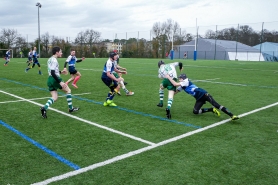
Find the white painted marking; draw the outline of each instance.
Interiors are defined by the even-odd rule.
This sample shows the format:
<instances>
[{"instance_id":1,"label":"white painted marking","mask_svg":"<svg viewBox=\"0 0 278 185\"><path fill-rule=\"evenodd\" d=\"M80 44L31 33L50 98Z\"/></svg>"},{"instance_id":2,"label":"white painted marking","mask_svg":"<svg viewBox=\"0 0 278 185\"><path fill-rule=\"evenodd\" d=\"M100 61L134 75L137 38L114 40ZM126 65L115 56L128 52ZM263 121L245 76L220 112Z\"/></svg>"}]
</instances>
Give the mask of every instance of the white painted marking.
<instances>
[{"instance_id":1,"label":"white painted marking","mask_svg":"<svg viewBox=\"0 0 278 185\"><path fill-rule=\"evenodd\" d=\"M149 141L133 136L116 130L104 126L78 117L68 113L63 112L53 108L49 107L48 109L49 109L64 115L75 119L89 124L109 131L115 133L132 139L135 140L145 143L149 145L153 145L156 144ZM8 93L4 91L0 90L0 92L17 98L28 102L39 106L41 107L45 105L26 99L13 94Z\"/></svg>"},{"instance_id":2,"label":"white painted marking","mask_svg":"<svg viewBox=\"0 0 278 185\"><path fill-rule=\"evenodd\" d=\"M57 176L48 179L43 181L32 184L33 185L44 185L71 177L97 168L100 167L119 161L144 152L167 144L176 141L190 136L196 134L223 124L228 122L232 120L228 119L227 119L222 121L221 121L205 127L189 132L188 132L184 134L158 143L151 146L146 147L121 155L115 157L102 162L97 163L80 169L78 170L73 171ZM241 118L248 115L268 108L278 105L278 102L277 102L267 106L253 110L249 112L239 115L240 119Z\"/></svg>"},{"instance_id":3,"label":"white painted marking","mask_svg":"<svg viewBox=\"0 0 278 185\"><path fill-rule=\"evenodd\" d=\"M21 100L23 99L19 100L11 101L0 102L1 103L3 104L4 103L21 102L26 100ZM29 100L33 100L44 99L48 99L51 97L41 97L43 98L39 98L27 99ZM80 94L74 94L73 96L81 95L88 94L92 94L90 93L82 93ZM61 95L63 96L57 96L60 97L66 97L66 95Z\"/></svg>"},{"instance_id":4,"label":"white painted marking","mask_svg":"<svg viewBox=\"0 0 278 185\"><path fill-rule=\"evenodd\" d=\"M79 70L85 70L98 71L102 71L104 70L96 69L89 69L79 68Z\"/></svg>"},{"instance_id":5,"label":"white painted marking","mask_svg":"<svg viewBox=\"0 0 278 185\"><path fill-rule=\"evenodd\" d=\"M248 70L253 71L251 70L256 71L267 71L271 72L275 70L265 70L255 69L249 68L251 69L242 68L238 68L224 67L226 66L222 67L218 67L206 66L201 65L203 66L191 65L184 65L184 67L186 66L190 67L203 68L207 68L222 69L237 70Z\"/></svg>"},{"instance_id":6,"label":"white painted marking","mask_svg":"<svg viewBox=\"0 0 278 185\"><path fill-rule=\"evenodd\" d=\"M245 84L240 84L225 82L216 82L205 80L198 80L196 81L202 82L206 82L218 84L227 84L237 86L248 86ZM195 80L191 80L194 82L195 82Z\"/></svg>"},{"instance_id":7,"label":"white painted marking","mask_svg":"<svg viewBox=\"0 0 278 185\"><path fill-rule=\"evenodd\" d=\"M215 79L211 79L199 80L191 80L195 82L198 81L206 81L215 80L219 80L221 78L213 78Z\"/></svg>"}]
</instances>

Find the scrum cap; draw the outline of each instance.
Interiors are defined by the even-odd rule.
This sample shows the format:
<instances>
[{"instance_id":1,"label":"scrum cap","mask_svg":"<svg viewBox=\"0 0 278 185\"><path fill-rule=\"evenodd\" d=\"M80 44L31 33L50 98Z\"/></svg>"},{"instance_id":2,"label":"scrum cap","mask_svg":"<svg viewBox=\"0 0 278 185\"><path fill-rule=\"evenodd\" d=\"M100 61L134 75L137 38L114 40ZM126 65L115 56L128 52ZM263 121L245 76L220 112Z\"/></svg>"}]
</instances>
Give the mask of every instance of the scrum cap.
<instances>
[{"instance_id":1,"label":"scrum cap","mask_svg":"<svg viewBox=\"0 0 278 185\"><path fill-rule=\"evenodd\" d=\"M113 59L115 55L116 57L117 53L115 52L110 52L109 57Z\"/></svg>"},{"instance_id":2,"label":"scrum cap","mask_svg":"<svg viewBox=\"0 0 278 185\"><path fill-rule=\"evenodd\" d=\"M178 77L182 79L183 79L183 80L187 78L186 74L182 74Z\"/></svg>"},{"instance_id":3,"label":"scrum cap","mask_svg":"<svg viewBox=\"0 0 278 185\"><path fill-rule=\"evenodd\" d=\"M158 62L158 67L161 68L159 67L163 64L165 64L162 60Z\"/></svg>"}]
</instances>

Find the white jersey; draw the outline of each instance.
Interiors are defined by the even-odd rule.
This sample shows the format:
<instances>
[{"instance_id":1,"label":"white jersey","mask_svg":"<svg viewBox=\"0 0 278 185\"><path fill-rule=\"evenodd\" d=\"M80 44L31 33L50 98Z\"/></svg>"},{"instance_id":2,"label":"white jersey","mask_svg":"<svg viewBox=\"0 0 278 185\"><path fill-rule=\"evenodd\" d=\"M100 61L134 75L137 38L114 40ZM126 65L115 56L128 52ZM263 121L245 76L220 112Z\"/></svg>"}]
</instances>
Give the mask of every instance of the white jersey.
<instances>
[{"instance_id":1,"label":"white jersey","mask_svg":"<svg viewBox=\"0 0 278 185\"><path fill-rule=\"evenodd\" d=\"M56 58L52 56L52 57L48 59L47 63L48 67L48 73L50 77L51 75L51 70L55 70L55 73L58 78L60 75L59 68L59 64Z\"/></svg>"},{"instance_id":2,"label":"white jersey","mask_svg":"<svg viewBox=\"0 0 278 185\"><path fill-rule=\"evenodd\" d=\"M175 63L163 64L161 65L158 71L158 77L161 78L166 78L167 73L171 78L177 78L177 73L175 67L178 66L179 66L179 62L173 62Z\"/></svg>"}]
</instances>

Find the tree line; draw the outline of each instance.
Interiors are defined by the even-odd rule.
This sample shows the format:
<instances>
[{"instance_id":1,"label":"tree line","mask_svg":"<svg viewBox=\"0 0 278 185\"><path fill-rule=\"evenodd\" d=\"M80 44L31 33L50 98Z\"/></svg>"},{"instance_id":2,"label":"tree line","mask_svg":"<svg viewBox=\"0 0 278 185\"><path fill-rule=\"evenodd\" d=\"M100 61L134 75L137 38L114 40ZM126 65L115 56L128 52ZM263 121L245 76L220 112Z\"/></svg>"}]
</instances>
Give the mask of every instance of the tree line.
<instances>
[{"instance_id":1,"label":"tree line","mask_svg":"<svg viewBox=\"0 0 278 185\"><path fill-rule=\"evenodd\" d=\"M73 42L69 42L67 38L66 39L51 35L47 32L41 35L40 44L41 51L40 55L42 58L51 56L51 47L58 46L63 49L63 57L67 57L69 55L72 48L77 51L77 57L84 56L88 58L96 56L101 58L109 56L108 55L106 43L111 42L122 45L122 50L121 57L126 58L165 58L165 53L170 51L172 47L172 36L173 38L173 45L180 45L193 40L196 36L196 34L188 33L184 30L182 30L179 24L171 19L166 20L168 21L154 23L151 31L152 37L150 41L143 38L116 39L112 40L101 38L101 33L92 29L89 29L79 32ZM264 29L260 31L256 31L251 27L247 25L243 25L236 28L233 27L215 31L211 30L207 30L205 35L197 35L197 38L202 38L222 40L228 40L237 41L246 45L253 46L265 42L274 42L278 43L278 31L271 31ZM13 48L15 52L14 57L19 56L21 51L26 57L30 48L35 46L38 47L38 38L33 41L34 42L27 43L26 38L22 37L16 29L7 29L3 28L0 33L0 48ZM2 51L3 56L4 51Z\"/></svg>"}]
</instances>

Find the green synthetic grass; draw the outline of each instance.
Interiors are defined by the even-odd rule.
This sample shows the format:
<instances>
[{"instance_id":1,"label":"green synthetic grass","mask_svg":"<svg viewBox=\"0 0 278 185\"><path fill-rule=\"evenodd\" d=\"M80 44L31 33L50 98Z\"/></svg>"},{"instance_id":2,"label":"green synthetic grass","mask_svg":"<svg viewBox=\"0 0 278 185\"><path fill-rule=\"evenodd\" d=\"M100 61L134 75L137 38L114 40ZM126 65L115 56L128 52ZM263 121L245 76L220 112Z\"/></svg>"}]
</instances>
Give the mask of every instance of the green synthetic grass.
<instances>
[{"instance_id":1,"label":"green synthetic grass","mask_svg":"<svg viewBox=\"0 0 278 185\"><path fill-rule=\"evenodd\" d=\"M234 122L230 121L226 123L170 143L74 176L51 183L53 184L191 184L224 184L259 184L275 185L278 181L278 109L277 105L245 116ZM172 120L165 120L165 108L159 108L155 105L159 102L158 88L161 81L158 77L157 59L120 59L120 65L127 68L128 74L123 76L128 83L127 88L135 92L134 96L125 96L122 89L122 95L114 98L117 108L106 107L102 105L109 90L100 79L103 67L107 59L94 58L86 60L76 65L77 70L81 72L82 76L78 83L78 90L69 85L73 95L73 105L80 107L80 111L71 114L80 118L153 143L159 143L172 138L213 124L230 118L222 112L220 118L210 113L195 116L192 111L196 99L183 92L176 95L171 109L172 113ZM21 101L17 98L0 92L0 120L59 155L82 168L149 146L148 144L95 126L51 110L47 110L48 118L42 119L40 113L39 106L27 101ZM237 116L268 105L278 102L278 63L270 62L254 62L193 60L174 60L183 62L185 73L196 85L207 90L217 102L226 107ZM15 133L0 124L1 146L0 184L31 184L73 171L74 169L33 145ZM0 66L0 90L20 97L44 105L50 96L46 84L47 76L46 59L40 59L43 75L39 76L37 66L25 73L26 64L24 59L11 59L9 66ZM65 97L60 97L51 107L67 114L67 103ZM59 59L61 70L66 59ZM62 75L64 82L68 79L70 75ZM167 101L167 93L165 89L164 106ZM174 62L166 59L166 63ZM208 103L203 107L211 107ZM62 96L63 92L59 91Z\"/></svg>"}]
</instances>

